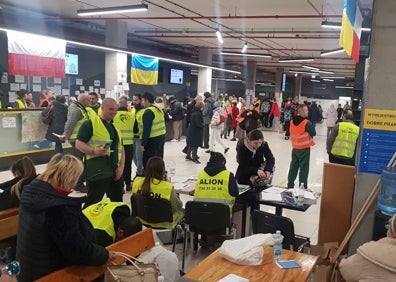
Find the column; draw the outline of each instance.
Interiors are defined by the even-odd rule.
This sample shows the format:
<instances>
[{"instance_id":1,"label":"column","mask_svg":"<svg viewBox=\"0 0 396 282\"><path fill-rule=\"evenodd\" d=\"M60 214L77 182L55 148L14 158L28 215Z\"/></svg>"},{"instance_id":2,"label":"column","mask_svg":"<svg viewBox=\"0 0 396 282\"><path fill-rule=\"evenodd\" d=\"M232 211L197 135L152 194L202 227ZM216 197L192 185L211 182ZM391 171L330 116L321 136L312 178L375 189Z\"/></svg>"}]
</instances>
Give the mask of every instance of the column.
<instances>
[{"instance_id":1,"label":"column","mask_svg":"<svg viewBox=\"0 0 396 282\"><path fill-rule=\"evenodd\" d=\"M365 162L365 154L368 149L363 147L368 143L366 136L362 136L366 130L364 123L365 114L368 109L379 110L395 111L396 107L396 100L394 96L394 92L396 88L396 81L394 78L394 63L396 60L396 50L394 47L396 44L396 26L394 23L394 16L396 13L396 1L376 0L373 6L373 19L371 31L371 38L369 70L366 74L363 109L362 116L363 121L360 125L361 134L359 140L357 158L356 176L352 215L353 221L379 178L379 174L367 173L363 170L359 169L359 165ZM373 229L374 212L376 211L377 199L375 199L351 239L349 246L349 254L355 253L357 247L371 240ZM384 142L394 140L395 131L389 130L387 126L384 130L389 135L388 140L377 140L379 146L385 151L385 146ZM388 143L393 149L389 151L395 150L394 143ZM390 158L393 153L388 151L386 155Z\"/></svg>"},{"instance_id":2,"label":"column","mask_svg":"<svg viewBox=\"0 0 396 282\"><path fill-rule=\"evenodd\" d=\"M128 82L127 71L127 55L125 54L114 52L106 52L105 65L105 86L106 90L114 90L114 86L121 84L123 82ZM120 21L106 21L106 45L127 49L127 23ZM117 98L123 94L128 94L128 90L117 92L115 98Z\"/></svg>"},{"instance_id":3,"label":"column","mask_svg":"<svg viewBox=\"0 0 396 282\"><path fill-rule=\"evenodd\" d=\"M256 75L256 62L254 61L249 61L247 62L246 75L245 93L246 101L246 105L248 106L253 102L255 95Z\"/></svg>"},{"instance_id":4,"label":"column","mask_svg":"<svg viewBox=\"0 0 396 282\"><path fill-rule=\"evenodd\" d=\"M279 109L281 109L282 93L282 81L284 68L278 68L276 69L275 80L275 96L276 102L278 105ZM280 117L275 117L273 121L272 131L277 131L279 130L280 122Z\"/></svg>"},{"instance_id":5,"label":"column","mask_svg":"<svg viewBox=\"0 0 396 282\"><path fill-rule=\"evenodd\" d=\"M199 68L198 72L198 76L197 95L203 96L204 91L205 92L211 92L212 90L211 86L212 84L212 69L208 68ZM212 64L212 53L210 49L200 49L199 52L199 63L202 64L211 66Z\"/></svg>"},{"instance_id":6,"label":"column","mask_svg":"<svg viewBox=\"0 0 396 282\"><path fill-rule=\"evenodd\" d=\"M294 93L293 99L294 97L298 97L299 101L302 99L300 99L301 97L301 92L302 80L302 76L301 74L297 74L297 76L295 76Z\"/></svg>"}]
</instances>

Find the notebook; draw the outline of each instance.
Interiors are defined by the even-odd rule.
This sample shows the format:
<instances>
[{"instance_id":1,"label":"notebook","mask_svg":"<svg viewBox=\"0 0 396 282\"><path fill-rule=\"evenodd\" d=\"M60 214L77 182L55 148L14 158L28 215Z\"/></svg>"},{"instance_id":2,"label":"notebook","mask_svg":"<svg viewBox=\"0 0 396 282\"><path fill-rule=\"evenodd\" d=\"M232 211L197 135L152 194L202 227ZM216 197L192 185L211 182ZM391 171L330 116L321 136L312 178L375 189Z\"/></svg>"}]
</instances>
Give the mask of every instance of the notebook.
<instances>
[{"instance_id":1,"label":"notebook","mask_svg":"<svg viewBox=\"0 0 396 282\"><path fill-rule=\"evenodd\" d=\"M250 185L240 184L238 184L239 195L240 195L248 191L252 188Z\"/></svg>"}]
</instances>

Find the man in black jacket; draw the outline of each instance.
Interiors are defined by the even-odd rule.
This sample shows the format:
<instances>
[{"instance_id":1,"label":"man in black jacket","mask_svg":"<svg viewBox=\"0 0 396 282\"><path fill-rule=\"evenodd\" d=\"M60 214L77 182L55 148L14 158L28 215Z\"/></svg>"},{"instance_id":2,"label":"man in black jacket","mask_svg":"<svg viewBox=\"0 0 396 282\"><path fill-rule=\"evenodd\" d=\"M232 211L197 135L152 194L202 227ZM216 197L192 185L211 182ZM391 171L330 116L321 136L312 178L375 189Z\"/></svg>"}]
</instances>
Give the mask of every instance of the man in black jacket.
<instances>
[{"instance_id":1,"label":"man in black jacket","mask_svg":"<svg viewBox=\"0 0 396 282\"><path fill-rule=\"evenodd\" d=\"M172 141L180 141L180 139L182 135L182 127L184 116L182 104L174 97L170 97L169 100L170 105L170 109L169 113L171 117L173 129L173 135L174 137Z\"/></svg>"}]
</instances>

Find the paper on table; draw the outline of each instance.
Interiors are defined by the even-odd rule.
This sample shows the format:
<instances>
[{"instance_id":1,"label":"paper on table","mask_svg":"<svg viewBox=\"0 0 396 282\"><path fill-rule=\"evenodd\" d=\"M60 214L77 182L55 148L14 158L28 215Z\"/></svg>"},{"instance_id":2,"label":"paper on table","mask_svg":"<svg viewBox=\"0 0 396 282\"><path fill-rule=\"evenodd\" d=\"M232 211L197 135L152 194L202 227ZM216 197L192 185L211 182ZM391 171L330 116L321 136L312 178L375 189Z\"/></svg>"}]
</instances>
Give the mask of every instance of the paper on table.
<instances>
[{"instance_id":1,"label":"paper on table","mask_svg":"<svg viewBox=\"0 0 396 282\"><path fill-rule=\"evenodd\" d=\"M304 197L305 199L316 200L317 198L313 192L305 190L304 193ZM288 189L289 192L293 193L294 189Z\"/></svg>"},{"instance_id":2,"label":"paper on table","mask_svg":"<svg viewBox=\"0 0 396 282\"><path fill-rule=\"evenodd\" d=\"M268 188L262 191L265 193L279 193L279 194L287 189L285 188L273 186Z\"/></svg>"},{"instance_id":3,"label":"paper on table","mask_svg":"<svg viewBox=\"0 0 396 282\"><path fill-rule=\"evenodd\" d=\"M261 194L261 200L268 201L272 201L281 202L283 201L280 193L265 193L264 190Z\"/></svg>"},{"instance_id":4,"label":"paper on table","mask_svg":"<svg viewBox=\"0 0 396 282\"><path fill-rule=\"evenodd\" d=\"M235 274L231 274L233 273L230 274L219 280L217 281L220 282L248 282L251 280L242 277Z\"/></svg>"},{"instance_id":5,"label":"paper on table","mask_svg":"<svg viewBox=\"0 0 396 282\"><path fill-rule=\"evenodd\" d=\"M172 180L174 187L175 190L180 190L178 191L184 190L190 187L190 185L180 182L173 182L173 178Z\"/></svg>"},{"instance_id":6,"label":"paper on table","mask_svg":"<svg viewBox=\"0 0 396 282\"><path fill-rule=\"evenodd\" d=\"M186 182L189 178L185 176L173 176L171 177L172 183L182 183Z\"/></svg>"}]
</instances>

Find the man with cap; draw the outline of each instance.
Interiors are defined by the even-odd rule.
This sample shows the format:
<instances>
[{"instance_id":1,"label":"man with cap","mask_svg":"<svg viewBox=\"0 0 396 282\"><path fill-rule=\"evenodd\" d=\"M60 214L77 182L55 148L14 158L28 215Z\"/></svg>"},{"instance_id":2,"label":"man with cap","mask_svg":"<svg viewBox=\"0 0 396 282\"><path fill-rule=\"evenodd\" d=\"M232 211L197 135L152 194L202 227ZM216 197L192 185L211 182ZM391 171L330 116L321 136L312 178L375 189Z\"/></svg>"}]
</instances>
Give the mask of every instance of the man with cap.
<instances>
[{"instance_id":1,"label":"man with cap","mask_svg":"<svg viewBox=\"0 0 396 282\"><path fill-rule=\"evenodd\" d=\"M222 141L221 136L221 134L224 129L224 121L225 123L224 111L222 107L221 106L221 102L217 101L213 104L213 114L210 125L211 132L210 133L209 149L205 152L208 153L215 151L214 147L216 143L222 146L224 150L224 153L228 153L229 147L226 147Z\"/></svg>"}]
</instances>

